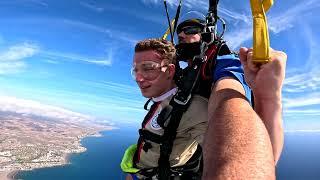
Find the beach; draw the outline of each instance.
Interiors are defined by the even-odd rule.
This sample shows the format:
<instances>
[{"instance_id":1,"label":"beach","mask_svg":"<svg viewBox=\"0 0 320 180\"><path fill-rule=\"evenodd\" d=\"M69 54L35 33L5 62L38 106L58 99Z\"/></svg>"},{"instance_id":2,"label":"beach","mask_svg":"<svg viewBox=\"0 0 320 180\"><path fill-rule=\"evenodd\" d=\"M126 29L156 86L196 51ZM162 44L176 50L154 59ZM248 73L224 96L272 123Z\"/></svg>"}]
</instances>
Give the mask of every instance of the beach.
<instances>
[{"instance_id":1,"label":"beach","mask_svg":"<svg viewBox=\"0 0 320 180\"><path fill-rule=\"evenodd\" d=\"M13 178L11 178L15 175L13 174L16 174L16 171L0 171L0 180L13 180Z\"/></svg>"}]
</instances>

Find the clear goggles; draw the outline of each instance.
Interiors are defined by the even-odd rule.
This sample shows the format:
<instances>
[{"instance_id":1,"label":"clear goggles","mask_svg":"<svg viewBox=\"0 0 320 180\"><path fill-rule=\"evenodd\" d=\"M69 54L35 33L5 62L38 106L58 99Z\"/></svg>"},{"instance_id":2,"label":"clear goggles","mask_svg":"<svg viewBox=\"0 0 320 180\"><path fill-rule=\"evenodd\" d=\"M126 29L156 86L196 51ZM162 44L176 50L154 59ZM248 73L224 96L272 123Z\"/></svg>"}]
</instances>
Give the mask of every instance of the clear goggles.
<instances>
[{"instance_id":1,"label":"clear goggles","mask_svg":"<svg viewBox=\"0 0 320 180\"><path fill-rule=\"evenodd\" d=\"M161 72L165 72L167 68L165 68L169 65L161 65L161 63L159 63L152 61L144 61L140 63L134 63L131 69L131 74L133 79L135 80L137 79L137 75L139 74L146 80L153 80L157 78L160 74Z\"/></svg>"}]
</instances>

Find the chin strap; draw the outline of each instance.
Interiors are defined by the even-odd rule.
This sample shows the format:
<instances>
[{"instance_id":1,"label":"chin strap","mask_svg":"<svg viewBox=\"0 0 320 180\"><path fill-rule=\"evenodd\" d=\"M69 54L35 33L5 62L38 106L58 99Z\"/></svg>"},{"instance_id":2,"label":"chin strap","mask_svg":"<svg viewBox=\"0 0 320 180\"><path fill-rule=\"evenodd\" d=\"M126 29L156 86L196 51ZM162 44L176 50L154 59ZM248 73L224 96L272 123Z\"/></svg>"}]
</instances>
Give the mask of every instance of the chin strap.
<instances>
[{"instance_id":1,"label":"chin strap","mask_svg":"<svg viewBox=\"0 0 320 180\"><path fill-rule=\"evenodd\" d=\"M257 64L263 64L269 62L270 57L269 54L270 41L269 40L268 28L266 14L265 14L270 8L273 4L273 0L250 0L251 7L253 19L253 62Z\"/></svg>"}]
</instances>

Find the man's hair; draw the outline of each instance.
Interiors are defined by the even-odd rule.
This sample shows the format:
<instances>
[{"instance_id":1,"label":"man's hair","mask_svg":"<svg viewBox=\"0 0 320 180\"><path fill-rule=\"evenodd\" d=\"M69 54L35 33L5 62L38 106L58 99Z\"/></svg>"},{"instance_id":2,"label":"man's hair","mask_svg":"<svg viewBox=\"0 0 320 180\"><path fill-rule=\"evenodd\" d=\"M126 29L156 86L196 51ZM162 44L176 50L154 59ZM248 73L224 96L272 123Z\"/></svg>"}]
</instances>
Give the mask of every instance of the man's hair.
<instances>
[{"instance_id":1,"label":"man's hair","mask_svg":"<svg viewBox=\"0 0 320 180\"><path fill-rule=\"evenodd\" d=\"M176 50L173 44L169 41L160 38L158 39L148 39L140 41L136 44L135 48L135 52L140 52L145 51L152 50L156 51L160 55L162 59L166 59L165 63L174 64L176 63Z\"/></svg>"}]
</instances>

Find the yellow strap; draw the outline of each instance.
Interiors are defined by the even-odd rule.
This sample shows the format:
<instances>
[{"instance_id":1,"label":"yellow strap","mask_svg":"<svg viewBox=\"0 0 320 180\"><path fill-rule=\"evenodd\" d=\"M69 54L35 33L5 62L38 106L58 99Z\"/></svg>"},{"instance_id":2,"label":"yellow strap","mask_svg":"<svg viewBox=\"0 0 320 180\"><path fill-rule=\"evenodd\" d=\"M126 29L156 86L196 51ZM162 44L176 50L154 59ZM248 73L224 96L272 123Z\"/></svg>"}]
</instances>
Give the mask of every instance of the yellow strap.
<instances>
[{"instance_id":1,"label":"yellow strap","mask_svg":"<svg viewBox=\"0 0 320 180\"><path fill-rule=\"evenodd\" d=\"M268 62L270 58L269 53L269 49L270 45L269 38L267 21L266 14L265 14L270 8L273 4L273 0L250 0L251 7L253 19L253 62L256 63L266 63Z\"/></svg>"},{"instance_id":2,"label":"yellow strap","mask_svg":"<svg viewBox=\"0 0 320 180\"><path fill-rule=\"evenodd\" d=\"M169 33L170 35L170 26L169 26L166 31L164 35L163 34L162 39L164 39L164 41L167 37ZM171 22L171 27L173 28L175 21L175 20L174 18ZM172 31L173 31L173 30L172 29Z\"/></svg>"}]
</instances>

